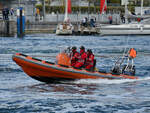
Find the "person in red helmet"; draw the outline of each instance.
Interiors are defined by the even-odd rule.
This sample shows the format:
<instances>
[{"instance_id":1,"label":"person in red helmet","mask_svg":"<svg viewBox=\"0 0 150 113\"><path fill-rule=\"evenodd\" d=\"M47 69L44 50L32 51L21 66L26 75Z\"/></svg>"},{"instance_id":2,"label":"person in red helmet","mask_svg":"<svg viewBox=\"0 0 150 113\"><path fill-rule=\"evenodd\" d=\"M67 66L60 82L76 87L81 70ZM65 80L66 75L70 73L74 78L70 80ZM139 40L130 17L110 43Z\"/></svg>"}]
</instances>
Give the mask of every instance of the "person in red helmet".
<instances>
[{"instance_id":1,"label":"person in red helmet","mask_svg":"<svg viewBox=\"0 0 150 113\"><path fill-rule=\"evenodd\" d=\"M77 51L77 49L74 45L74 47L72 47L72 51L70 55L71 59L71 66L74 67L75 67L76 64L78 60L80 55Z\"/></svg>"},{"instance_id":2,"label":"person in red helmet","mask_svg":"<svg viewBox=\"0 0 150 113\"><path fill-rule=\"evenodd\" d=\"M78 60L75 65L75 68L81 69L83 66L84 68L84 66L86 59L87 55L85 51L85 47L83 46L81 46L80 49L80 55Z\"/></svg>"},{"instance_id":3,"label":"person in red helmet","mask_svg":"<svg viewBox=\"0 0 150 113\"><path fill-rule=\"evenodd\" d=\"M87 52L87 56L85 65L85 69L89 71L93 71L94 63L94 54L93 54L91 49L88 49Z\"/></svg>"}]
</instances>

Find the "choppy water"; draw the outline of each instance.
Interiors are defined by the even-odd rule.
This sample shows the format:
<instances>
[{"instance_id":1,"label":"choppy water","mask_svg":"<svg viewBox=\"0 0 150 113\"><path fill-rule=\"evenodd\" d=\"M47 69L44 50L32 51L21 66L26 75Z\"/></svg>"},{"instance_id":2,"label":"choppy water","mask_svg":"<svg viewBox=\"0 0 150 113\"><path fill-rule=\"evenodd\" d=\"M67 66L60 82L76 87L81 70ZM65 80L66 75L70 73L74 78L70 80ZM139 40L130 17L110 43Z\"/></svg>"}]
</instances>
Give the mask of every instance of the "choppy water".
<instances>
[{"instance_id":1,"label":"choppy water","mask_svg":"<svg viewBox=\"0 0 150 113\"><path fill-rule=\"evenodd\" d=\"M0 113L65 113L150 113L150 36L107 36L103 37L97 36L60 36L45 34L36 34L34 35L28 35L22 39L16 38L6 38L0 37ZM53 84L47 84L34 80L26 75L19 66L14 63L11 58L13 53L19 52L34 56L46 60L55 61L55 55L63 48L74 45L78 47L83 45L87 48L91 48L94 52L97 57L97 67L103 69L109 70L119 55L123 52L125 47L132 47L136 48L138 55L135 61L136 69L136 75L141 79L137 80L80 80L72 82L65 82Z\"/></svg>"}]
</instances>

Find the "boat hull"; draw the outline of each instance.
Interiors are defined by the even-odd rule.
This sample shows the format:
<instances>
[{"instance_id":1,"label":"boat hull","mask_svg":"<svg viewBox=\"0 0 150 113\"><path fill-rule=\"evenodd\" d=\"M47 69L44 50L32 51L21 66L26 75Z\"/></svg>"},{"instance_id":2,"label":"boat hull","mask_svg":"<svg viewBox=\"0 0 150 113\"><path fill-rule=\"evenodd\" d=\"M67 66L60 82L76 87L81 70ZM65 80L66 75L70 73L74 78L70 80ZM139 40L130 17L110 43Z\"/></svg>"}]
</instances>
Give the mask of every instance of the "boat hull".
<instances>
[{"instance_id":1,"label":"boat hull","mask_svg":"<svg viewBox=\"0 0 150 113\"><path fill-rule=\"evenodd\" d=\"M58 24L57 28L56 29L56 35L72 35L73 31L73 27L72 24Z\"/></svg>"},{"instance_id":2,"label":"boat hull","mask_svg":"<svg viewBox=\"0 0 150 113\"><path fill-rule=\"evenodd\" d=\"M138 78L134 76L122 75L113 75L110 73L91 72L84 70L75 69L65 66L56 65L53 63L45 61L39 59L33 58L29 56L21 54L15 54L17 55L13 55L12 59L21 67L26 74L35 79L41 81L46 82L50 82L56 80L67 80L84 79L101 79L105 78L112 79L120 79L124 78L129 79L136 79Z\"/></svg>"},{"instance_id":3,"label":"boat hull","mask_svg":"<svg viewBox=\"0 0 150 113\"><path fill-rule=\"evenodd\" d=\"M87 35L85 34L89 35L94 34L100 34L98 32L98 28L94 27L85 27L81 26L78 31L79 33L85 35L83 34Z\"/></svg>"},{"instance_id":4,"label":"boat hull","mask_svg":"<svg viewBox=\"0 0 150 113\"><path fill-rule=\"evenodd\" d=\"M56 31L56 35L72 35L72 30L62 29L63 30L57 29Z\"/></svg>"}]
</instances>

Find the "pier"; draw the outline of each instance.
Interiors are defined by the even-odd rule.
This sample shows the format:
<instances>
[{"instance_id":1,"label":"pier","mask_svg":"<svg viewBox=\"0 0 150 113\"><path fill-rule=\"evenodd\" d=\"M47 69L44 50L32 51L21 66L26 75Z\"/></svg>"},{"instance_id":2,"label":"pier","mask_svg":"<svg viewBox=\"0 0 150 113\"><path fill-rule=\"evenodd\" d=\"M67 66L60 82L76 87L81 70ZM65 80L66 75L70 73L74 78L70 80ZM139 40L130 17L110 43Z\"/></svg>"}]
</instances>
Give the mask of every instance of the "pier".
<instances>
[{"instance_id":1,"label":"pier","mask_svg":"<svg viewBox=\"0 0 150 113\"><path fill-rule=\"evenodd\" d=\"M40 33L55 33L57 24L59 23L56 22L26 22L25 34ZM3 37L14 37L17 33L17 25L16 21L8 20L0 20L0 36ZM74 28L75 28L74 30L75 34L78 34L79 30L78 29L78 24L77 22L73 22ZM82 31L80 31L81 33L82 35Z\"/></svg>"},{"instance_id":2,"label":"pier","mask_svg":"<svg viewBox=\"0 0 150 113\"><path fill-rule=\"evenodd\" d=\"M56 32L56 28L58 23L62 23L60 22L26 22L26 25L25 34L40 33L54 33ZM83 27L79 28L79 26L80 26L78 22L72 22L72 23L74 27L74 33L72 34L77 35L85 35L83 34L88 35L95 34L99 34L98 29L100 29L95 27L95 28L86 27L86 28Z\"/></svg>"}]
</instances>

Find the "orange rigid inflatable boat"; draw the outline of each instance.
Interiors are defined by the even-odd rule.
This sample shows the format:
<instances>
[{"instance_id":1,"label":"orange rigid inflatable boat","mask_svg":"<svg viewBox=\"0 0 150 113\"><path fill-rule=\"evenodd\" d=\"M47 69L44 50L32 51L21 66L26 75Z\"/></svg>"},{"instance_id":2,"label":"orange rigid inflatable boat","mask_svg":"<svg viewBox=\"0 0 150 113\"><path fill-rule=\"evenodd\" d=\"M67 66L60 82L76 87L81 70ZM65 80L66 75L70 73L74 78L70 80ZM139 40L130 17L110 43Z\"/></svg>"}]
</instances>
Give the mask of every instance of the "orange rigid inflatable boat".
<instances>
[{"instance_id":1,"label":"orange rigid inflatable boat","mask_svg":"<svg viewBox=\"0 0 150 113\"><path fill-rule=\"evenodd\" d=\"M85 70L75 69L71 67L62 65L58 65L54 63L42 60L35 58L32 57L24 54L18 53L16 53L16 54L12 56L12 58L16 63L17 64L21 67L26 74L35 79L44 82L53 82L55 80L66 80L83 79L105 79L103 78L110 79L137 79L139 78L135 76L123 75L124 74L117 75L109 73L97 72L90 72Z\"/></svg>"}]
</instances>

